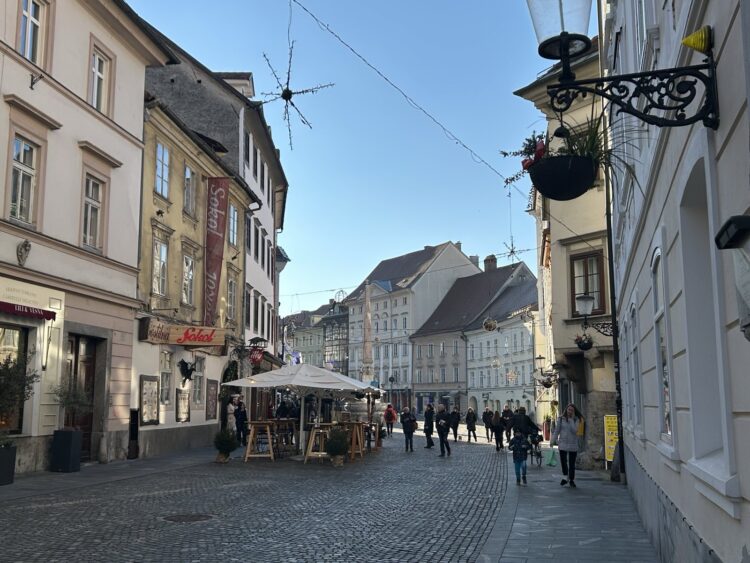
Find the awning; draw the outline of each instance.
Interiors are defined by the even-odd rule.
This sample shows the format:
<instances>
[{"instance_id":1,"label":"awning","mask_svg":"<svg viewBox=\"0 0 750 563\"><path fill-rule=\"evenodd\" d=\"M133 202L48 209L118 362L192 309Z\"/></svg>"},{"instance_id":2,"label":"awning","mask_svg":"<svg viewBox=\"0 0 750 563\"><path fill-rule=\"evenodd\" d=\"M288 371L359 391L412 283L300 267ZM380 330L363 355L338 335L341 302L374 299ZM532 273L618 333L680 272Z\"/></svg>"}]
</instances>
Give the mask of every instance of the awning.
<instances>
[{"instance_id":1,"label":"awning","mask_svg":"<svg viewBox=\"0 0 750 563\"><path fill-rule=\"evenodd\" d=\"M20 304L17 304L0 301L0 312L12 315L26 317L48 320L56 320L56 312Z\"/></svg>"}]
</instances>

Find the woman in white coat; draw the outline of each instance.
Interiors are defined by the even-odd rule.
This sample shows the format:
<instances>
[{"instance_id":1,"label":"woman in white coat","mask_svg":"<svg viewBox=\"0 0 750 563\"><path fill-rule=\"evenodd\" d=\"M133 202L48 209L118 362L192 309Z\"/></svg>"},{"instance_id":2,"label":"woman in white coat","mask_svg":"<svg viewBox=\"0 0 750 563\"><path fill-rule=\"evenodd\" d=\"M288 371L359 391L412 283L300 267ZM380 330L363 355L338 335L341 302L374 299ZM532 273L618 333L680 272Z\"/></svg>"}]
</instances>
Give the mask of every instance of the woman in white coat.
<instances>
[{"instance_id":1,"label":"woman in white coat","mask_svg":"<svg viewBox=\"0 0 750 563\"><path fill-rule=\"evenodd\" d=\"M562 416L558 419L553 437L554 443L557 443L560 455L563 478L560 483L562 487L568 483L571 488L576 488L575 479L575 463L578 451L578 431L579 423L583 420L582 417L573 404L569 404L566 408Z\"/></svg>"}]
</instances>

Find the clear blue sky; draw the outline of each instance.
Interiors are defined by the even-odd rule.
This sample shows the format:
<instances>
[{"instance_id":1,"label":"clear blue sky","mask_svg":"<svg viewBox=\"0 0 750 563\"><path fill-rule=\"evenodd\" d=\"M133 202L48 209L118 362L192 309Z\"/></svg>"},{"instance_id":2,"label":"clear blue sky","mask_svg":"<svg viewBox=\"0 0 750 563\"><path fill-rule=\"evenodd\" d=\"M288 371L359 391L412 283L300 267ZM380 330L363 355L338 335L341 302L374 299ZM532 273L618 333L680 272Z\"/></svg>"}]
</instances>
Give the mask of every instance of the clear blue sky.
<instances>
[{"instance_id":1,"label":"clear blue sky","mask_svg":"<svg viewBox=\"0 0 750 563\"><path fill-rule=\"evenodd\" d=\"M308 129L292 114L293 151L289 147L281 100L264 106L290 184L284 229L278 240L292 260L281 277L281 315L320 306L341 289L349 292L359 284L379 261L450 240L461 241L466 255L498 254L498 265L509 262L505 254L512 230L516 248L535 249L533 219L524 212L529 184L525 179L509 194L500 177L450 138L433 122L296 5L292 3L291 37L295 42L290 85L293 91L333 81L335 87L293 98L314 128ZM500 173L510 176L520 168L519 159L502 159L499 149L514 150L532 130L543 131L544 121L532 104L511 93L534 80L550 63L540 58L526 3L520 0L472 0L461 2L442 0L298 0L419 105ZM288 55L289 4L287 0L158 0L128 0L133 9L213 71L252 71L257 95L279 89L262 56L265 52L284 82ZM519 255L536 272L534 250Z\"/></svg>"}]
</instances>

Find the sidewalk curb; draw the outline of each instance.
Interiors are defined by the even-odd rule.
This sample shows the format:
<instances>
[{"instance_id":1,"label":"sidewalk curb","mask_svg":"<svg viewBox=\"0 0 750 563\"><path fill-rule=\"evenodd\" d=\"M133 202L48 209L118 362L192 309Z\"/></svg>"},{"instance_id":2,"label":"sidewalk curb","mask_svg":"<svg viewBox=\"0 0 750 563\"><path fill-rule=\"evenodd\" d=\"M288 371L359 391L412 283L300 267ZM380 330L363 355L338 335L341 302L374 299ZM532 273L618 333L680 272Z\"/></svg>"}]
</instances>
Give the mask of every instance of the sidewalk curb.
<instances>
[{"instance_id":1,"label":"sidewalk curb","mask_svg":"<svg viewBox=\"0 0 750 563\"><path fill-rule=\"evenodd\" d=\"M508 466L508 455L504 453L506 469L505 474L504 492L501 503L501 507L498 511L496 518L488 537L476 561L480 563L496 562L501 558L511 532L515 518L518 505L518 487L509 487L510 477Z\"/></svg>"}]
</instances>

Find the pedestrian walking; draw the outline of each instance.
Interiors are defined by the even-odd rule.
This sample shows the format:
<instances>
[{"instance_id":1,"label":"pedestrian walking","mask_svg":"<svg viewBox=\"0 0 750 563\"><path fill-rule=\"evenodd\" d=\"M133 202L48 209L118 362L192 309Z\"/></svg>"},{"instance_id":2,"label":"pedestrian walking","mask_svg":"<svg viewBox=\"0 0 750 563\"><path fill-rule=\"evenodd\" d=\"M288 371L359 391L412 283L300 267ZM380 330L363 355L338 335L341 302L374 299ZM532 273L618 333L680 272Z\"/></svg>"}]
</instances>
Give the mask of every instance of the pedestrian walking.
<instances>
[{"instance_id":1,"label":"pedestrian walking","mask_svg":"<svg viewBox=\"0 0 750 563\"><path fill-rule=\"evenodd\" d=\"M489 407L485 407L485 410L482 416L482 420L485 427L486 433L487 442L491 442L492 422L493 414Z\"/></svg>"},{"instance_id":2,"label":"pedestrian walking","mask_svg":"<svg viewBox=\"0 0 750 563\"><path fill-rule=\"evenodd\" d=\"M397 418L397 413L391 404L388 404L385 411L383 415L385 422L386 426L387 436L392 436L393 430L393 426Z\"/></svg>"},{"instance_id":3,"label":"pedestrian walking","mask_svg":"<svg viewBox=\"0 0 750 563\"><path fill-rule=\"evenodd\" d=\"M447 450L447 455L450 456L451 452L450 446L448 441L448 437L450 428L450 416L443 404L439 404L437 408L437 413L435 418L441 453L440 452L440 457L444 457Z\"/></svg>"},{"instance_id":4,"label":"pedestrian walking","mask_svg":"<svg viewBox=\"0 0 750 563\"><path fill-rule=\"evenodd\" d=\"M569 404L566 408L562 416L559 417L552 440L559 448L563 478L560 483L561 487L567 484L572 488L576 488L575 479L575 463L578 451L578 426L584 419L573 404Z\"/></svg>"},{"instance_id":5,"label":"pedestrian walking","mask_svg":"<svg viewBox=\"0 0 750 563\"><path fill-rule=\"evenodd\" d=\"M429 449L435 446L432 437L434 430L434 419L435 415L434 408L432 404L428 404L425 408L424 419L424 431L426 439L426 444L425 448Z\"/></svg>"},{"instance_id":6,"label":"pedestrian walking","mask_svg":"<svg viewBox=\"0 0 750 563\"><path fill-rule=\"evenodd\" d=\"M526 437L521 434L520 430L514 428L514 436L511 440L508 445L509 450L513 452L513 459L517 485L520 485L522 479L523 484L527 485L527 457L531 446Z\"/></svg>"},{"instance_id":7,"label":"pedestrian walking","mask_svg":"<svg viewBox=\"0 0 750 563\"><path fill-rule=\"evenodd\" d=\"M417 426L417 421L415 416L410 411L409 407L405 407L400 417L400 421L405 438L405 452L413 452L413 435Z\"/></svg>"},{"instance_id":8,"label":"pedestrian walking","mask_svg":"<svg viewBox=\"0 0 750 563\"><path fill-rule=\"evenodd\" d=\"M519 407L518 412L514 415L511 423L513 430L518 429L526 438L533 432L539 432L539 428L537 426L526 413L525 407Z\"/></svg>"},{"instance_id":9,"label":"pedestrian walking","mask_svg":"<svg viewBox=\"0 0 750 563\"><path fill-rule=\"evenodd\" d=\"M453 433L454 438L454 442L457 442L458 436L458 428L461 418L460 412L458 410L457 406L454 406L451 413L449 418L450 422L450 427Z\"/></svg>"},{"instance_id":10,"label":"pedestrian walking","mask_svg":"<svg viewBox=\"0 0 750 563\"><path fill-rule=\"evenodd\" d=\"M237 403L237 395L231 397L231 399L227 406L226 413L227 411L227 429L230 433L235 434L236 432L236 421L235 414Z\"/></svg>"},{"instance_id":11,"label":"pedestrian walking","mask_svg":"<svg viewBox=\"0 0 750 563\"><path fill-rule=\"evenodd\" d=\"M514 414L509 404L506 403L502 412L501 415L504 420L505 424L505 429L506 441L510 441L511 437L512 421Z\"/></svg>"},{"instance_id":12,"label":"pedestrian walking","mask_svg":"<svg viewBox=\"0 0 750 563\"><path fill-rule=\"evenodd\" d=\"M472 434L473 434L475 442L477 442L476 429L477 416L473 409L469 407L465 418L466 426L467 426L468 442L470 442Z\"/></svg>"},{"instance_id":13,"label":"pedestrian walking","mask_svg":"<svg viewBox=\"0 0 750 563\"><path fill-rule=\"evenodd\" d=\"M242 399L244 398L240 395L237 402L234 412L234 414L236 425L236 435L238 440L243 446L247 446L248 432L247 426L248 420L247 412L245 404Z\"/></svg>"},{"instance_id":14,"label":"pedestrian walking","mask_svg":"<svg viewBox=\"0 0 750 563\"><path fill-rule=\"evenodd\" d=\"M505 424L503 419L499 411L495 411L492 420L492 427L495 439L496 451L499 451L504 448L503 441L503 433L505 430Z\"/></svg>"}]
</instances>

